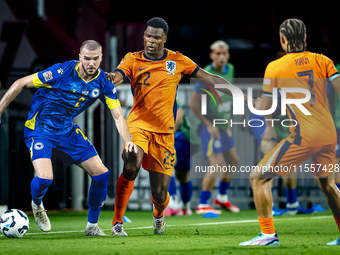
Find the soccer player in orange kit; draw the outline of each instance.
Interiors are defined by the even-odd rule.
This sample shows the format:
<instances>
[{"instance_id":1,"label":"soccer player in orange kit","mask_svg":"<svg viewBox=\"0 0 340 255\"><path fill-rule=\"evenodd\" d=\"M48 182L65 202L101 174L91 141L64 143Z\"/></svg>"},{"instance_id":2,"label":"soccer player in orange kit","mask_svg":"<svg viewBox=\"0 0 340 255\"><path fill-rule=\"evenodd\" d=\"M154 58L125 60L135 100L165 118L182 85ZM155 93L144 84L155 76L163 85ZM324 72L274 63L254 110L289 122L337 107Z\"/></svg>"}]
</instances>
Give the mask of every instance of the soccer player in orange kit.
<instances>
[{"instance_id":1,"label":"soccer player in orange kit","mask_svg":"<svg viewBox=\"0 0 340 255\"><path fill-rule=\"evenodd\" d=\"M227 80L215 75L209 74L188 58L180 53L163 48L167 39L168 25L163 18L152 18L146 24L144 35L144 50L139 52L127 53L113 74L107 74L117 87L126 77L130 78L132 91L134 98L134 103L127 120L133 142L139 147L137 153L123 151L124 165L123 171L117 182L115 202L114 217L112 224L112 235L127 236L123 228L123 216L134 185L134 181L137 176L141 166L149 172L151 192L151 197L154 207L153 215L154 219L153 224L154 234L163 234L165 230L165 222L163 213L169 202L168 186L173 172L175 151L174 146L174 126L177 109L176 96L178 84L184 73L198 78L206 78L210 84L230 84ZM229 89L219 89L224 92L231 95Z\"/></svg>"},{"instance_id":2,"label":"soccer player in orange kit","mask_svg":"<svg viewBox=\"0 0 340 255\"><path fill-rule=\"evenodd\" d=\"M240 245L279 245L278 237L275 231L272 213L272 196L269 181L279 175L285 176L290 172L281 167L294 171L294 166L298 166L311 157L314 170L311 164L311 171L326 197L340 231L340 192L335 184L333 174L335 163L336 130L327 105L327 78L338 93L340 89L340 81L339 74L331 60L323 55L306 51L306 28L303 22L297 19L288 19L280 25L280 42L283 49L287 54L279 59L268 64L263 81L263 97L257 101L256 106L258 110L269 109L272 104L272 91L275 86L280 90L287 87L296 88L303 88L310 91L311 99L302 105L312 115L306 115L294 104L287 104L288 117L293 120L290 129L290 136L279 143L259 162L258 169L249 174L254 196L255 204L261 229L261 233L252 240L240 243ZM304 98L301 93L288 92L286 98L291 99ZM340 238L328 244L329 245L340 245ZM268 114L267 119L272 118Z\"/></svg>"}]
</instances>

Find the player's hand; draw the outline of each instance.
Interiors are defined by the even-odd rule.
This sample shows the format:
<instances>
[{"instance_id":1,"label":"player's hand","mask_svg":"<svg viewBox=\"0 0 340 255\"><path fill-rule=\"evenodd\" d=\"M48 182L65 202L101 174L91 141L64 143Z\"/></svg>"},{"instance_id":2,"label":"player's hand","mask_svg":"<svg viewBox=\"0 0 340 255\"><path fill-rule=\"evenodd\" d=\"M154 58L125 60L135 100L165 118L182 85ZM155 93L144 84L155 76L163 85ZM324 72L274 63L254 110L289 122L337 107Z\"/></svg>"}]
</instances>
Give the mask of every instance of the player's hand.
<instances>
[{"instance_id":1,"label":"player's hand","mask_svg":"<svg viewBox=\"0 0 340 255\"><path fill-rule=\"evenodd\" d=\"M126 152L133 152L137 153L138 149L138 147L132 142L126 142L125 144L125 148Z\"/></svg>"},{"instance_id":2,"label":"player's hand","mask_svg":"<svg viewBox=\"0 0 340 255\"><path fill-rule=\"evenodd\" d=\"M114 83L115 75L114 73L110 72L105 72L105 74L108 80L112 83Z\"/></svg>"},{"instance_id":3,"label":"player's hand","mask_svg":"<svg viewBox=\"0 0 340 255\"><path fill-rule=\"evenodd\" d=\"M207 125L207 130L208 132L211 136L211 138L216 139L214 138L221 139L221 135L219 130L218 128L213 126L214 125L209 125L208 127Z\"/></svg>"},{"instance_id":4,"label":"player's hand","mask_svg":"<svg viewBox=\"0 0 340 255\"><path fill-rule=\"evenodd\" d=\"M261 138L266 141L270 141L273 139L271 138L276 138L276 135L275 128L269 125L267 125L264 132L261 137Z\"/></svg>"}]
</instances>

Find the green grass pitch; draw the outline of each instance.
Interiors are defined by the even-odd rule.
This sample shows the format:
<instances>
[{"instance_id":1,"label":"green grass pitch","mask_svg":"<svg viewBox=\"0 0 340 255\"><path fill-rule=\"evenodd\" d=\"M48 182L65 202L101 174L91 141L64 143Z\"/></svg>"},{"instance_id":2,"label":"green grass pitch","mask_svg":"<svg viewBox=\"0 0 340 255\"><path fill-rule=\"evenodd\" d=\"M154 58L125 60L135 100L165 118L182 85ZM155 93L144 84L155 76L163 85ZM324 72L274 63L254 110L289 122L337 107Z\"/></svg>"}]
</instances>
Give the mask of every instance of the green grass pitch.
<instances>
[{"instance_id":1,"label":"green grass pitch","mask_svg":"<svg viewBox=\"0 0 340 255\"><path fill-rule=\"evenodd\" d=\"M51 233L42 233L36 225L32 216L30 216L30 227L28 232L22 239L9 239L0 234L0 254L117 254L232 254L308 254L340 254L340 246L326 246L326 243L334 240L339 237L339 231L330 211L311 215L281 216L274 217L275 225L281 246L275 247L241 247L237 245L241 242L252 239L260 232L256 211L250 210L234 214L225 212L218 218L202 219L202 215L166 217L167 227L164 236L154 236L152 228L152 212L126 212L126 216L131 219L133 223L125 223L124 227L129 237L84 237L84 231L87 219L87 212L50 212L49 215L52 226ZM99 221L99 226L109 235L113 213L112 211L102 211Z\"/></svg>"}]
</instances>

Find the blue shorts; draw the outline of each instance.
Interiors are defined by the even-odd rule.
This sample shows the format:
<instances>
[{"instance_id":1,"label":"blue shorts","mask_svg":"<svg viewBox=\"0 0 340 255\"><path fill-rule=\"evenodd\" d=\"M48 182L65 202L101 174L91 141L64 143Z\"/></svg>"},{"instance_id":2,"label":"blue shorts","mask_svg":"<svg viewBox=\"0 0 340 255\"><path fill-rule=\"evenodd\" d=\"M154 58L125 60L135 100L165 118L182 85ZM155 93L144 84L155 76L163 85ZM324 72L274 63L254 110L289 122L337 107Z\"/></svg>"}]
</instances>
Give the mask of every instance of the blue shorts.
<instances>
[{"instance_id":1,"label":"blue shorts","mask_svg":"<svg viewBox=\"0 0 340 255\"><path fill-rule=\"evenodd\" d=\"M201 144L202 142L203 152L206 158L214 154L223 154L224 152L228 152L229 150L235 146L233 138L229 130L227 131L220 131L221 137L221 139L212 139L211 136L207 130L206 126L202 124L200 130Z\"/></svg>"},{"instance_id":2,"label":"blue shorts","mask_svg":"<svg viewBox=\"0 0 340 255\"><path fill-rule=\"evenodd\" d=\"M340 157L340 129L337 128L336 130L337 134L337 138L336 151L336 157Z\"/></svg>"},{"instance_id":3,"label":"blue shorts","mask_svg":"<svg viewBox=\"0 0 340 255\"><path fill-rule=\"evenodd\" d=\"M265 130L266 126L265 117L261 115L256 115L251 112L250 113L249 121L250 120L258 119L263 121L264 125L262 127L260 121L258 121L251 123L252 127L251 125L250 128L253 133L254 134L257 141L258 147L261 147L264 141L262 141L262 136ZM277 140L276 138L272 138L273 141L277 142Z\"/></svg>"},{"instance_id":4,"label":"blue shorts","mask_svg":"<svg viewBox=\"0 0 340 255\"><path fill-rule=\"evenodd\" d=\"M46 158L52 159L52 149L60 159L67 165L78 164L88 159L98 155L94 147L78 126L74 125L73 129L69 133L62 135L55 135L50 133L31 130L26 127L25 134L25 143L29 150L31 157L32 163L35 159Z\"/></svg>"},{"instance_id":5,"label":"blue shorts","mask_svg":"<svg viewBox=\"0 0 340 255\"><path fill-rule=\"evenodd\" d=\"M177 131L175 135L175 142L176 158L176 162L174 168L178 171L190 171L190 143L186 138L181 131Z\"/></svg>"}]
</instances>

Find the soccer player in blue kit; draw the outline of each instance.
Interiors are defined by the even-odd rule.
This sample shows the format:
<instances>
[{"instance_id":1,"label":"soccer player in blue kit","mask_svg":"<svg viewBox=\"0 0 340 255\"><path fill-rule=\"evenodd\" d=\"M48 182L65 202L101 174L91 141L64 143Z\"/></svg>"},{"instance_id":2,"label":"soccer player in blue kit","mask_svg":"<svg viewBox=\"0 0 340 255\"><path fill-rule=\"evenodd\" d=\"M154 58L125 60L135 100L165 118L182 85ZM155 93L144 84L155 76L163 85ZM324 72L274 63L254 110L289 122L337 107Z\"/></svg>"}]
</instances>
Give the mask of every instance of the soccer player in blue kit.
<instances>
[{"instance_id":1,"label":"soccer player in blue kit","mask_svg":"<svg viewBox=\"0 0 340 255\"><path fill-rule=\"evenodd\" d=\"M69 61L53 65L45 70L22 78L14 82L0 101L0 121L2 112L24 88L39 88L33 96L31 108L25 126L25 141L30 153L32 161L36 174L31 183L32 209L36 223L42 231L47 232L51 229L50 221L43 206L42 199L53 180L53 172L51 158L53 148L62 160L68 165L75 164L87 172L92 178L89 194L89 204L88 221L85 231L85 236L107 236L97 225L100 212L106 198L109 173L108 169L104 166L94 147L79 127L72 122L74 118L89 107L99 98L110 110L118 131L124 141L126 150L130 152L137 152L137 148L131 140L129 130L125 119L124 119L114 84L107 80L104 71L99 68L102 58L102 50L99 43L89 39L81 45L79 57L79 61Z\"/></svg>"}]
</instances>

